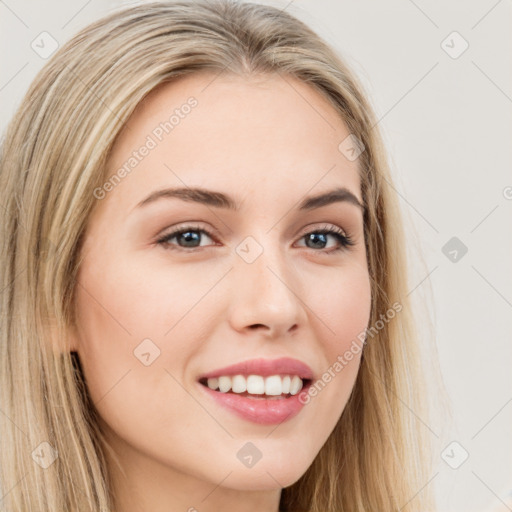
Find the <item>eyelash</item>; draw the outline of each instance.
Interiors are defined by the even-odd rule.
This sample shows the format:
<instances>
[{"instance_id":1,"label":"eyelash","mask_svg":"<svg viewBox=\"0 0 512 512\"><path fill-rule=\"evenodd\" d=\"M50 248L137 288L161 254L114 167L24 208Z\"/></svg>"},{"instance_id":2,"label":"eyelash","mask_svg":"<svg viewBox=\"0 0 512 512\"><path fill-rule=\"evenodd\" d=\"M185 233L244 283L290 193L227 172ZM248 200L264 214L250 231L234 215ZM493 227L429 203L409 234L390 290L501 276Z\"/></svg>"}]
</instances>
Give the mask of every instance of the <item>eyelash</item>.
<instances>
[{"instance_id":1,"label":"eyelash","mask_svg":"<svg viewBox=\"0 0 512 512\"><path fill-rule=\"evenodd\" d=\"M351 237L339 228L335 227L325 228L310 231L301 236L301 239L313 233L331 235L335 237L339 242L340 246L334 249L329 250L321 249L317 250L309 248L315 252L322 252L326 254L338 253L340 251L347 249L355 244ZM167 250L175 250L187 252L194 252L202 247L195 247L189 248L176 246L169 243L169 240L175 237L190 231L204 233L213 240L216 238L208 231L198 226L189 225L174 231L159 238L156 243L163 246Z\"/></svg>"}]
</instances>

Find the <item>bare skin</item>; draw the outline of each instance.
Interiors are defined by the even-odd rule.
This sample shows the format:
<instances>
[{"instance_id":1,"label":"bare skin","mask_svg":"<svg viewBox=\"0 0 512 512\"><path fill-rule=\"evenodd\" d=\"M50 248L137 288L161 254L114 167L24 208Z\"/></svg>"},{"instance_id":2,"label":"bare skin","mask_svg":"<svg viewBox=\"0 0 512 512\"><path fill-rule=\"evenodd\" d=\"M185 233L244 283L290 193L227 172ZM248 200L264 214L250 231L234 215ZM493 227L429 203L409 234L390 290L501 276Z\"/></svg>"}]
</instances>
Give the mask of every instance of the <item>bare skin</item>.
<instances>
[{"instance_id":1,"label":"bare skin","mask_svg":"<svg viewBox=\"0 0 512 512\"><path fill-rule=\"evenodd\" d=\"M295 416L277 425L260 425L237 416L215 403L198 381L200 374L249 359L291 357L307 363L319 379L369 323L371 293L364 241L362 208L345 200L302 212L296 208L304 198L345 186L362 204L357 160L349 161L337 147L350 133L331 105L316 92L295 79L272 76L243 78L203 73L190 75L156 89L138 107L117 141L108 164L109 176L116 172L151 136L157 143L131 171L99 201L88 224L77 288L78 324L70 342L80 357L92 399L96 403L105 435L123 467L111 466L117 512L159 512L236 510L240 512L278 512L281 489L296 482L308 469L340 418L357 376L360 359L358 354ZM139 208L138 204L154 191L173 187L196 187L223 192L240 204L238 212L174 198L163 198ZM157 139L154 129L185 103L190 96L198 101L170 132ZM249 441L263 454L257 464L250 468L241 463L236 453ZM312 243L308 234L336 227L351 238L354 245L346 247L331 233ZM250 236L254 241L250 250L261 247L262 253L249 264L235 249ZM157 244L159 237L192 224L197 244L186 243L182 234ZM145 338L147 343L142 360L133 353Z\"/></svg>"}]
</instances>

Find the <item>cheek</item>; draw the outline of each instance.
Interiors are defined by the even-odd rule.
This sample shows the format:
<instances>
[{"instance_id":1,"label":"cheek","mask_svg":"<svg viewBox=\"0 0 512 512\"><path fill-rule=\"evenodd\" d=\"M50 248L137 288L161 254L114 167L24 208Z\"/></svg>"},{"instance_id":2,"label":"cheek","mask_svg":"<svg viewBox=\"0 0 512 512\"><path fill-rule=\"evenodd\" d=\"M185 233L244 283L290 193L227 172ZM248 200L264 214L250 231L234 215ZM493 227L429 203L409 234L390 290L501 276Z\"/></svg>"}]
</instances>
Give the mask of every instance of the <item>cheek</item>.
<instances>
[{"instance_id":1,"label":"cheek","mask_svg":"<svg viewBox=\"0 0 512 512\"><path fill-rule=\"evenodd\" d=\"M319 409L318 414L335 419L341 414L355 382L359 368L365 331L369 322L371 306L371 286L369 277L366 267L360 266L355 266L339 273L339 279L331 279L323 289L323 294L318 290L313 294L316 313L326 327L322 329L323 334L322 342L325 358L325 362L322 373L312 387L309 400L322 393L323 399L315 402Z\"/></svg>"},{"instance_id":2,"label":"cheek","mask_svg":"<svg viewBox=\"0 0 512 512\"><path fill-rule=\"evenodd\" d=\"M197 279L197 271L181 272L178 267L149 265L134 258L120 261L118 256L107 258L107 263L98 267L91 265L81 270L79 281L81 285L77 289L77 308L82 319L81 323L88 331L88 342L94 346L94 340L102 341L111 340L108 344L112 350L122 343L119 349L129 354L134 347L148 337L158 344L166 343L184 319L187 324L194 313L194 307L215 283L214 279Z\"/></svg>"},{"instance_id":3,"label":"cheek","mask_svg":"<svg viewBox=\"0 0 512 512\"><path fill-rule=\"evenodd\" d=\"M178 323L185 313L180 306L178 289L164 294L165 287L162 282L157 290L150 279L140 279L128 273L119 274L112 272L107 279L95 280L90 274L77 291L80 328L79 355L90 396L105 424L124 439L143 449L146 439L151 439L155 425L183 424L183 413L190 405L190 398L179 383L183 381L183 371L194 348L184 333L188 322ZM141 421L141 418L151 418L150 422ZM178 297L173 303L172 296Z\"/></svg>"},{"instance_id":4,"label":"cheek","mask_svg":"<svg viewBox=\"0 0 512 512\"><path fill-rule=\"evenodd\" d=\"M129 373L133 374L142 365L137 356L137 347L145 340L153 340L142 345L153 359L157 355L163 334L170 326L166 324L161 310L165 307L164 302L151 299L151 282L144 277L144 273L131 268L125 263L116 264L90 265L82 267L78 280L80 284L77 288L76 303L78 313L80 338L78 350L91 396L94 402L100 400L116 383L128 380L131 376L125 378Z\"/></svg>"},{"instance_id":5,"label":"cheek","mask_svg":"<svg viewBox=\"0 0 512 512\"><path fill-rule=\"evenodd\" d=\"M209 318L216 318L212 311L212 303L206 296L219 277L211 274L198 278L198 271L181 272L169 266L165 268L142 264L135 258L119 262L119 258L106 258L109 263L101 266L89 265L81 268L76 294L80 337L78 349L91 397L95 403L112 390L114 386L124 390L130 388L130 382L140 382L139 386L130 391L129 397L140 396L144 402L144 391L160 389L164 379L169 392L176 384L166 371L182 383L185 379L183 375L189 361L210 329ZM180 392L179 386L175 391Z\"/></svg>"},{"instance_id":6,"label":"cheek","mask_svg":"<svg viewBox=\"0 0 512 512\"><path fill-rule=\"evenodd\" d=\"M371 307L371 288L369 276L366 268L361 266L354 266L353 269L340 270L339 279L330 279L321 294L319 289L315 294L316 299L315 303L318 315L328 328L325 344L331 361L339 354L347 350L353 340L361 336L368 324Z\"/></svg>"}]
</instances>

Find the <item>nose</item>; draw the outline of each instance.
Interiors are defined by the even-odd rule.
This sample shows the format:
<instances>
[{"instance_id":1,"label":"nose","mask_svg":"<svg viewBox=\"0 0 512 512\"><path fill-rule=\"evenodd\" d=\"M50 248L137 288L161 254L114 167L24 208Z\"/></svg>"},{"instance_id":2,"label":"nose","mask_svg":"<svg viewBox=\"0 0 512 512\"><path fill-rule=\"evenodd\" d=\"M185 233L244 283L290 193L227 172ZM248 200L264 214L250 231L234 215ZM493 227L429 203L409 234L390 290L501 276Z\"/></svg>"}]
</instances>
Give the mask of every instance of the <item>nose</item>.
<instances>
[{"instance_id":1,"label":"nose","mask_svg":"<svg viewBox=\"0 0 512 512\"><path fill-rule=\"evenodd\" d=\"M233 328L240 332L260 331L260 334L272 339L277 339L286 337L303 325L307 316L305 310L306 306L302 297L301 282L282 250L276 247L272 249L265 247L263 251L255 260L250 263L235 254L235 262L231 277L234 283L232 296L230 320Z\"/></svg>"}]
</instances>

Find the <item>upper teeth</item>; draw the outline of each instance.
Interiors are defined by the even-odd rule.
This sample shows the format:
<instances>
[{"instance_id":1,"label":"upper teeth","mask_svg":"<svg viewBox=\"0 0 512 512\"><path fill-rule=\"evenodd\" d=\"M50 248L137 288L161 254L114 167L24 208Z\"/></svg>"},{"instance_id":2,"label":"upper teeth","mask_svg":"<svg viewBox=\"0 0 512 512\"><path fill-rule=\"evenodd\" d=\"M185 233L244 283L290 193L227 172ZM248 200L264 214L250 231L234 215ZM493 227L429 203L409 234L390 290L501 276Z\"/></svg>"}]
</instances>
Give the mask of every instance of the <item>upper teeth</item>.
<instances>
[{"instance_id":1,"label":"upper teeth","mask_svg":"<svg viewBox=\"0 0 512 512\"><path fill-rule=\"evenodd\" d=\"M257 375L251 375L247 376L241 375L233 376L221 376L217 378L208 378L207 383L208 387L213 390L219 389L220 392L227 392L231 390L235 393L243 393L247 391L250 394L263 394L276 396L283 394L288 394L295 395L302 389L303 383L302 379L297 376L285 376L275 375L264 377Z\"/></svg>"}]
</instances>

